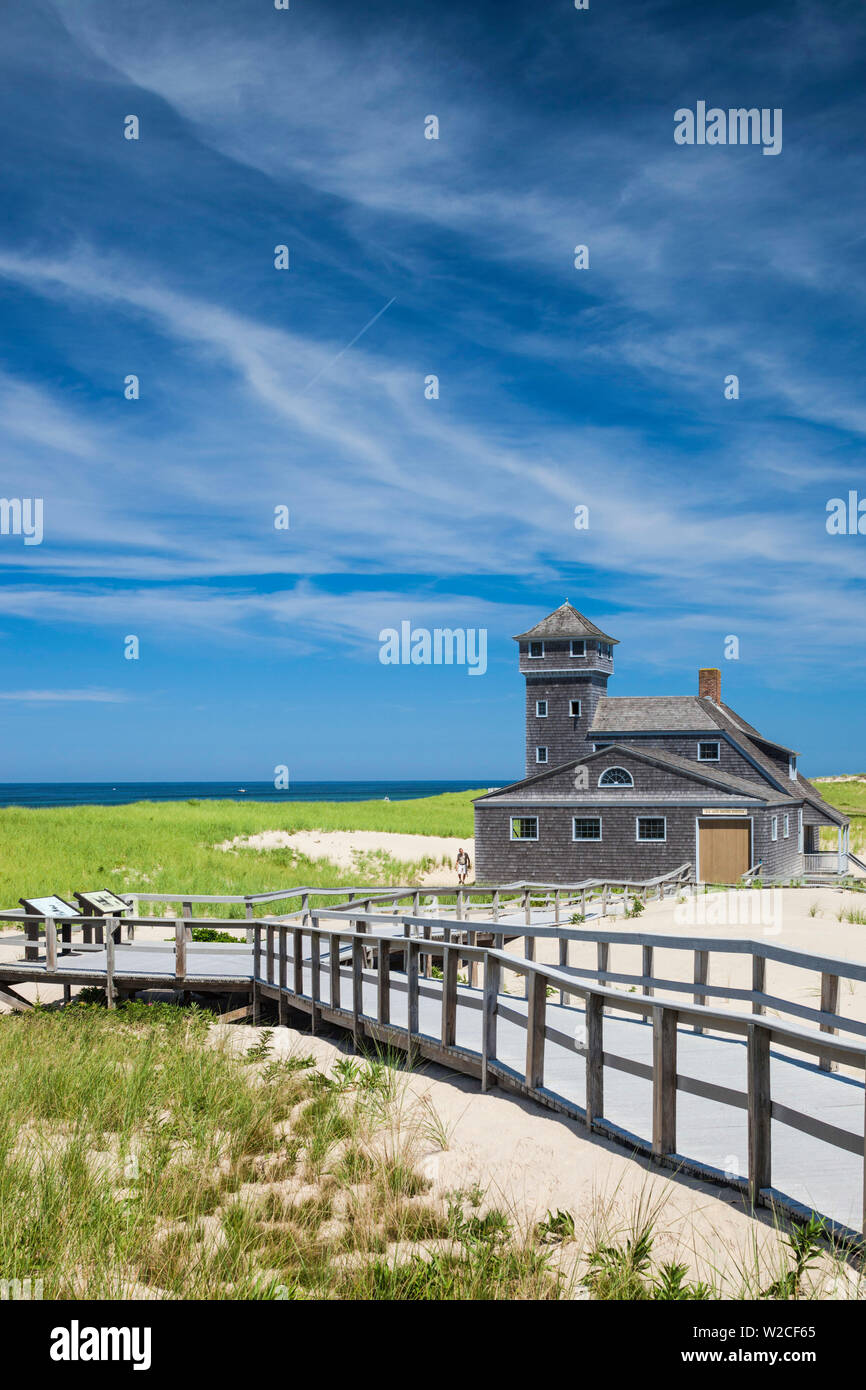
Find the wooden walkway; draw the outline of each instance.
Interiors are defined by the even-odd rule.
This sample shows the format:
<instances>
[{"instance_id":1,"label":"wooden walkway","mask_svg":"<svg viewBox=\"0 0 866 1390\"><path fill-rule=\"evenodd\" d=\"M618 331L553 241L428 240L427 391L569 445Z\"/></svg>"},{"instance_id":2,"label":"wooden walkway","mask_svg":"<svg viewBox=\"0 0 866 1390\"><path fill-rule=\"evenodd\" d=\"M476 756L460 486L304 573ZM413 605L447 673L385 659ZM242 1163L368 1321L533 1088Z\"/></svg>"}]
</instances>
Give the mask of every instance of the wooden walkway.
<instances>
[{"instance_id":1,"label":"wooden walkway","mask_svg":"<svg viewBox=\"0 0 866 1390\"><path fill-rule=\"evenodd\" d=\"M253 943L194 943L189 920L177 919L173 941L114 943L110 918L105 943L60 939L50 918L36 945L31 922L27 951L37 959L13 960L0 948L0 997L15 1000L21 980L67 985L104 984L109 995L155 988L242 994L259 1020L263 999L275 1002L281 1023L302 1013L313 1032L331 1024L352 1031L358 1046L366 1039L429 1059L534 1099L669 1167L725 1184L759 1204L796 1216L815 1210L849 1240L863 1230L866 1025L838 1013L840 979L866 982L866 964L810 956L760 940L706 939L642 933L639 924L563 926L533 907L510 904L489 921L396 914L380 900L361 917L367 903L301 912L288 919L207 922L226 929L249 925ZM818 975L816 1007L766 993L765 964L774 959ZM751 958L752 990L712 984L711 953L739 953ZM694 979L663 979L654 970L654 950L684 950L694 957ZM641 949L641 973L613 972L610 951L621 943ZM597 969L570 963L571 943L596 943ZM559 965L536 962L536 942L545 937L559 941ZM92 931L93 920L64 927L67 936Z\"/></svg>"}]
</instances>

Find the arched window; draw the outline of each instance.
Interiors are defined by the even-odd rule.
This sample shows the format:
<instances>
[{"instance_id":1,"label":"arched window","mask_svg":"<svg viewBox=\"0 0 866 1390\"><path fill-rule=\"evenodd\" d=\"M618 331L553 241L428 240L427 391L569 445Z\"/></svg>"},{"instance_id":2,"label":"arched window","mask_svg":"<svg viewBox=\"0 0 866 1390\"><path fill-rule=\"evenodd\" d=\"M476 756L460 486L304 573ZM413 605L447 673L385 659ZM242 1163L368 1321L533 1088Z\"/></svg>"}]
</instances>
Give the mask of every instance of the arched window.
<instances>
[{"instance_id":1,"label":"arched window","mask_svg":"<svg viewBox=\"0 0 866 1390\"><path fill-rule=\"evenodd\" d=\"M625 769L621 767L612 767L605 770L601 775L598 782L598 787L631 787L634 785L632 775Z\"/></svg>"}]
</instances>

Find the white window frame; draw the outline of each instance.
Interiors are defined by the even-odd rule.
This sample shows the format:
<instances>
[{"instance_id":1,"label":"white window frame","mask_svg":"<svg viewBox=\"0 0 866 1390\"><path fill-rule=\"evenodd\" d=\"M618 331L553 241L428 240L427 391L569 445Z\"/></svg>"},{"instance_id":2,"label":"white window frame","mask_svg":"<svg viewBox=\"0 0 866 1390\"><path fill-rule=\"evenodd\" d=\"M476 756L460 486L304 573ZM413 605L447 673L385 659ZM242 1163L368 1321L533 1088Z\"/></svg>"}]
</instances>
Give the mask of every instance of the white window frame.
<instances>
[{"instance_id":1,"label":"white window frame","mask_svg":"<svg viewBox=\"0 0 866 1390\"><path fill-rule=\"evenodd\" d=\"M803 811L802 808L798 810L798 852L802 854L804 851L804 832Z\"/></svg>"},{"instance_id":2,"label":"white window frame","mask_svg":"<svg viewBox=\"0 0 866 1390\"><path fill-rule=\"evenodd\" d=\"M647 844L659 844L666 843L666 816L644 815L635 817L635 838L636 842ZM664 826L664 834L662 838L650 837L652 838L641 837L640 832L640 823L647 820L661 820Z\"/></svg>"},{"instance_id":3,"label":"white window frame","mask_svg":"<svg viewBox=\"0 0 866 1390\"><path fill-rule=\"evenodd\" d=\"M539 833L538 816L513 816L509 818L509 826L510 840L517 843L530 842L536 842L539 838ZM514 836L514 820L531 820L535 822L535 834L526 836Z\"/></svg>"},{"instance_id":4,"label":"white window frame","mask_svg":"<svg viewBox=\"0 0 866 1390\"><path fill-rule=\"evenodd\" d=\"M573 658L581 658L586 656L586 639L571 639L570 644L570 656ZM574 647L578 647L581 649L576 651Z\"/></svg>"},{"instance_id":5,"label":"white window frame","mask_svg":"<svg viewBox=\"0 0 866 1390\"><path fill-rule=\"evenodd\" d=\"M778 839L778 815L774 815L771 819L771 841L775 843Z\"/></svg>"},{"instance_id":6,"label":"white window frame","mask_svg":"<svg viewBox=\"0 0 866 1390\"><path fill-rule=\"evenodd\" d=\"M797 760L796 755L789 755L789 779L796 781L798 777L797 768Z\"/></svg>"},{"instance_id":7,"label":"white window frame","mask_svg":"<svg viewBox=\"0 0 866 1390\"><path fill-rule=\"evenodd\" d=\"M599 656L612 661L612 644L603 642L597 642L596 644Z\"/></svg>"},{"instance_id":8,"label":"white window frame","mask_svg":"<svg viewBox=\"0 0 866 1390\"><path fill-rule=\"evenodd\" d=\"M603 836L603 822L601 816L572 816L572 838L574 842L583 843L601 843ZM593 820L598 822L599 830L598 837L577 836L576 831L576 822L579 820Z\"/></svg>"},{"instance_id":9,"label":"white window frame","mask_svg":"<svg viewBox=\"0 0 866 1390\"><path fill-rule=\"evenodd\" d=\"M540 659L544 657L545 653L543 640L534 639L528 642L528 650L527 654L530 659ZM532 650L533 646L540 646L540 652L533 652Z\"/></svg>"},{"instance_id":10,"label":"white window frame","mask_svg":"<svg viewBox=\"0 0 866 1390\"><path fill-rule=\"evenodd\" d=\"M549 747L542 745L540 746L536 746L536 763L540 765L546 765L549 761ZM543 758L539 756L543 752L544 756Z\"/></svg>"},{"instance_id":11,"label":"white window frame","mask_svg":"<svg viewBox=\"0 0 866 1390\"><path fill-rule=\"evenodd\" d=\"M719 740L708 739L698 740L697 747L697 760L702 762L706 761L715 762L719 762L721 745ZM701 753L701 748L708 745L714 745L717 751L715 757L704 757Z\"/></svg>"},{"instance_id":12,"label":"white window frame","mask_svg":"<svg viewBox=\"0 0 866 1390\"><path fill-rule=\"evenodd\" d=\"M789 838L790 832L790 814L785 812L783 819L783 838Z\"/></svg>"},{"instance_id":13,"label":"white window frame","mask_svg":"<svg viewBox=\"0 0 866 1390\"><path fill-rule=\"evenodd\" d=\"M608 786L620 788L634 788L634 780L633 776L627 769L617 766L613 766L603 770L598 779L597 784L599 788ZM604 783L603 778L613 771L620 771L625 773L630 779L628 783Z\"/></svg>"},{"instance_id":14,"label":"white window frame","mask_svg":"<svg viewBox=\"0 0 866 1390\"><path fill-rule=\"evenodd\" d=\"M536 717L540 718L544 718L548 717L548 701L546 700L536 700ZM543 713L540 706L543 706Z\"/></svg>"},{"instance_id":15,"label":"white window frame","mask_svg":"<svg viewBox=\"0 0 866 1390\"><path fill-rule=\"evenodd\" d=\"M569 700L569 717L576 718L581 718L581 699ZM575 713L574 706L577 705L577 709Z\"/></svg>"}]
</instances>

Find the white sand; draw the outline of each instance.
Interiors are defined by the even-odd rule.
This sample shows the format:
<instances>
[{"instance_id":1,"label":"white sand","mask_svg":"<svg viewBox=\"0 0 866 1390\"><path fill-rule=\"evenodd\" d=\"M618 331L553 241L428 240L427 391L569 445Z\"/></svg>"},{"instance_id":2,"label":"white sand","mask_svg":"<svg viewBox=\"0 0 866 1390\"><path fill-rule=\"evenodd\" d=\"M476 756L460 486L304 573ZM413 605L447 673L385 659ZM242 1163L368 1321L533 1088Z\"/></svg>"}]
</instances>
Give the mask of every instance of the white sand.
<instances>
[{"instance_id":1,"label":"white sand","mask_svg":"<svg viewBox=\"0 0 866 1390\"><path fill-rule=\"evenodd\" d=\"M563 1269L568 1272L599 1235L598 1218L607 1209L606 1236L618 1244L632 1230L639 1208L658 1207L653 1263L674 1259L687 1264L693 1276L721 1283L729 1298L740 1292L740 1269L753 1266L758 1248L763 1286L778 1275L778 1234L768 1213L748 1216L739 1192L664 1172L599 1136L588 1136L580 1123L546 1111L532 1102L496 1090L482 1094L477 1081L428 1063L421 1071L401 1074L405 1085L402 1132L418 1135L412 1156L417 1167L434 1184L426 1200L447 1200L448 1193L480 1186L486 1195L480 1211L495 1207L507 1212L517 1231L524 1232L559 1208L575 1217L576 1239L562 1250ZM320 1069L327 1071L340 1056L351 1053L351 1039L329 1039L286 1028L275 1028L271 1040L274 1055L313 1054ZM230 1036L232 1046L244 1051L260 1034L257 1028L229 1025L214 1031ZM847 1279L825 1269L824 1297L851 1297ZM433 1133L444 1130L445 1148Z\"/></svg>"},{"instance_id":2,"label":"white sand","mask_svg":"<svg viewBox=\"0 0 866 1390\"><path fill-rule=\"evenodd\" d=\"M457 875L453 868L458 850L463 847L474 861L474 840L420 835L396 832L303 830L291 833L283 830L267 830L250 836L239 836L218 844L216 848L227 852L243 848L251 848L264 852L280 848L289 848L309 858L327 860L343 871L352 871L371 856L386 856L399 862L420 865L425 859L432 859L436 867L412 876L422 885L452 886L457 883ZM474 882L474 873L470 873L467 882Z\"/></svg>"}]
</instances>

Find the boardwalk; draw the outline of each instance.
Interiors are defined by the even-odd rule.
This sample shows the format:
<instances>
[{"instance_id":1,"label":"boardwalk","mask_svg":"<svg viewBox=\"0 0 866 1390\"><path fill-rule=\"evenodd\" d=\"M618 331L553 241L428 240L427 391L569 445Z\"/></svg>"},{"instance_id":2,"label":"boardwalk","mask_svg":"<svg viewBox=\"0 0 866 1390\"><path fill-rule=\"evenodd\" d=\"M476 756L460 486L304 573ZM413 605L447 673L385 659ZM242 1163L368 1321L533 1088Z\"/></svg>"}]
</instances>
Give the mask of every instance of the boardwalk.
<instances>
[{"instance_id":1,"label":"boardwalk","mask_svg":"<svg viewBox=\"0 0 866 1390\"><path fill-rule=\"evenodd\" d=\"M369 922L361 936L339 923L340 957L339 981L333 981L334 938L314 916L313 928L256 923L258 946L184 943L181 976L175 943L131 943L113 948L113 982L117 989L218 987L282 1001L281 1008L304 1009L314 1027L334 1023L414 1051L463 1070L486 1075L487 1083L508 1085L578 1117L591 1109L593 1128L643 1152L651 1152L659 1130L657 1078L660 1066L658 1015L670 1015L675 1036L672 1041L674 1114L664 1121L675 1136L674 1151L660 1154L669 1167L682 1166L743 1189L755 1158L748 1113L752 1086L747 1038L713 1026L711 1015L700 1034L694 1031L701 1009L669 1009L669 1001L597 992L606 1007L597 1094L587 1100L591 1022L584 1000L563 1004L553 992L570 981L575 989L586 989L585 971L530 967L540 983L527 990L531 998L457 982L457 966L474 958L488 969L497 952L436 943L445 923L430 929L434 941L413 940L407 969L405 923ZM773 1097L766 1157L772 1154L772 1183L759 1183L766 1201L772 1193L827 1216L842 1227L857 1230L862 1222L864 1086L862 1080L820 1069L816 1057L794 1056L788 1046L769 1048L767 1095ZM82 984L104 982L109 965L107 949L74 944L69 954L57 953L55 970L47 971L45 955L28 963L0 963L0 988L24 977ZM443 981L423 976L425 961L440 963L451 950L452 1016L443 1007ZM519 915L503 913L494 925L499 936L528 930ZM542 1022L533 1064L529 1015ZM845 1062L844 1045L829 1039L825 1045ZM644 1007L644 1016L623 1017L626 1008ZM777 1117L787 1111L797 1117L797 1128ZM814 1030L793 1030L792 1037L814 1038ZM509 968L527 963L509 958Z\"/></svg>"}]
</instances>

